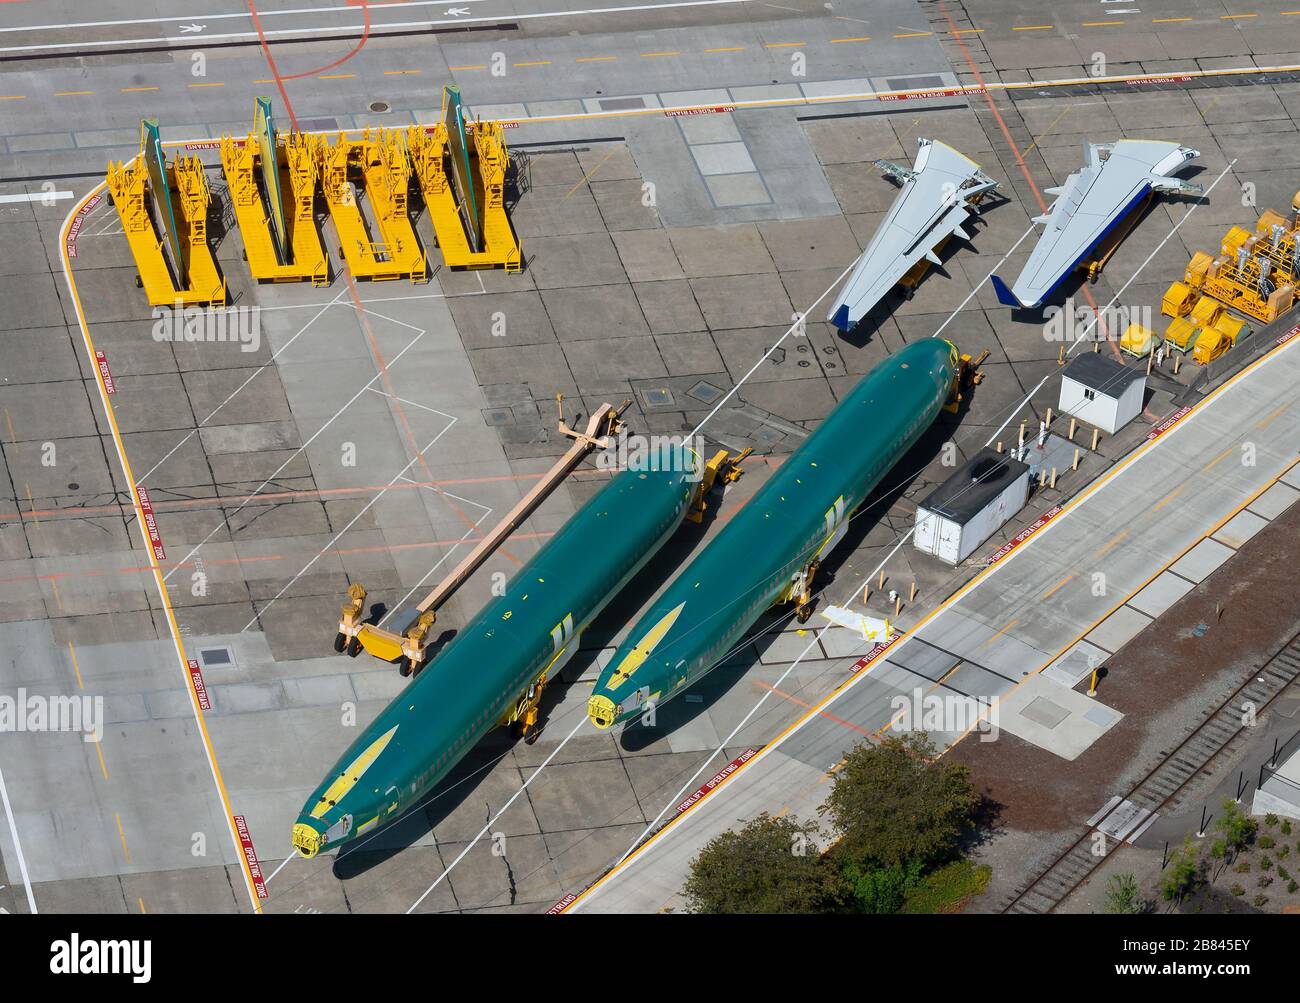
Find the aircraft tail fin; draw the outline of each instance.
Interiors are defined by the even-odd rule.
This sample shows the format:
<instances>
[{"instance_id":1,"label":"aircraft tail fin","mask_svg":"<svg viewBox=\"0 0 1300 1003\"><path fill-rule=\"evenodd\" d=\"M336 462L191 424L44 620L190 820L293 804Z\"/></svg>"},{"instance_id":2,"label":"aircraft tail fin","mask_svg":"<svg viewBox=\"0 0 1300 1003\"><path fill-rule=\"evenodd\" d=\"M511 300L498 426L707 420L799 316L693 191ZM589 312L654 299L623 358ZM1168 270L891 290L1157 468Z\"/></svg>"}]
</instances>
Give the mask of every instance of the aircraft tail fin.
<instances>
[{"instance_id":1,"label":"aircraft tail fin","mask_svg":"<svg viewBox=\"0 0 1300 1003\"><path fill-rule=\"evenodd\" d=\"M999 302L1004 305L1018 308L1023 306L1002 279L996 275L991 275L990 278Z\"/></svg>"}]
</instances>

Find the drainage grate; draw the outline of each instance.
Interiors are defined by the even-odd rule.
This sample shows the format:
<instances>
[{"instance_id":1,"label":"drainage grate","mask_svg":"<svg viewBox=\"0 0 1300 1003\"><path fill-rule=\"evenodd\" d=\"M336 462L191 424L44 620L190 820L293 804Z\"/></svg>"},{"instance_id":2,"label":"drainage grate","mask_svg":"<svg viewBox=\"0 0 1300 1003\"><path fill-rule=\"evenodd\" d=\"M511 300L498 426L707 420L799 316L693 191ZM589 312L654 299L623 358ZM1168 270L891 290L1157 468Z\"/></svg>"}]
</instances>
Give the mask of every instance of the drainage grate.
<instances>
[{"instance_id":1,"label":"drainage grate","mask_svg":"<svg viewBox=\"0 0 1300 1003\"><path fill-rule=\"evenodd\" d=\"M384 101L375 101L368 106L370 112L377 113L387 113L391 111L391 107L389 103Z\"/></svg>"},{"instance_id":2,"label":"drainage grate","mask_svg":"<svg viewBox=\"0 0 1300 1003\"><path fill-rule=\"evenodd\" d=\"M233 651L228 647L214 647L200 649L200 659L205 667L220 667L234 665Z\"/></svg>"}]
</instances>

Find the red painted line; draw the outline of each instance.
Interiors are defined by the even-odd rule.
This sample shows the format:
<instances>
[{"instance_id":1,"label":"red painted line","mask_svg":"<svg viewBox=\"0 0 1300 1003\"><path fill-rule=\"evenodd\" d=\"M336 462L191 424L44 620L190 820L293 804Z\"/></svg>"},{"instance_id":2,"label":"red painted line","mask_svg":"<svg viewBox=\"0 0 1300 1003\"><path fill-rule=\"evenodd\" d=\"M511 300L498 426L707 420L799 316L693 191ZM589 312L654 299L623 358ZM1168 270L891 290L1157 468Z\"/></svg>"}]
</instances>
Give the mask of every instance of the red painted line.
<instances>
[{"instance_id":1,"label":"red painted line","mask_svg":"<svg viewBox=\"0 0 1300 1003\"><path fill-rule=\"evenodd\" d=\"M1179 422L1179 421L1193 410L1190 406L1184 406L1177 410L1153 427L1146 437L1147 441L1153 440L1163 434Z\"/></svg>"},{"instance_id":2,"label":"red painted line","mask_svg":"<svg viewBox=\"0 0 1300 1003\"><path fill-rule=\"evenodd\" d=\"M751 747L729 763L712 778L695 792L689 796L676 807L675 814L679 814L690 809L718 787L759 751Z\"/></svg>"},{"instance_id":3,"label":"red painted line","mask_svg":"<svg viewBox=\"0 0 1300 1003\"><path fill-rule=\"evenodd\" d=\"M294 111L282 78L275 63L270 47L260 21L254 0L248 0L247 5L264 54L275 81L278 90L288 112L292 128L295 133L300 131Z\"/></svg>"},{"instance_id":4,"label":"red painted line","mask_svg":"<svg viewBox=\"0 0 1300 1003\"><path fill-rule=\"evenodd\" d=\"M666 117L676 117L700 115L724 113L732 112L736 110L734 105L725 105L705 108L671 109L665 111Z\"/></svg>"},{"instance_id":5,"label":"red painted line","mask_svg":"<svg viewBox=\"0 0 1300 1003\"><path fill-rule=\"evenodd\" d=\"M268 899L269 895L261 869L251 838L245 818L241 815L233 815L233 819L235 823L237 834L253 880L256 893L259 899Z\"/></svg>"},{"instance_id":6,"label":"red painted line","mask_svg":"<svg viewBox=\"0 0 1300 1003\"><path fill-rule=\"evenodd\" d=\"M1023 543L1049 523L1052 519L1062 511L1062 507L1058 505L1050 509L1014 537L992 555L988 562L989 567L1007 556L1010 552Z\"/></svg>"},{"instance_id":7,"label":"red painted line","mask_svg":"<svg viewBox=\"0 0 1300 1003\"><path fill-rule=\"evenodd\" d=\"M194 659L188 659L188 667L196 697L202 710L211 711L211 705L202 674L199 662Z\"/></svg>"},{"instance_id":8,"label":"red painted line","mask_svg":"<svg viewBox=\"0 0 1300 1003\"><path fill-rule=\"evenodd\" d=\"M147 533L155 558L160 562L166 560L166 553L157 526L155 513L147 489L138 484L136 489L141 511L144 516Z\"/></svg>"},{"instance_id":9,"label":"red painted line","mask_svg":"<svg viewBox=\"0 0 1300 1003\"><path fill-rule=\"evenodd\" d=\"M76 258L77 254L76 244L78 236L87 215L103 200L104 194L100 192L87 201L73 220L69 228L66 239L66 249L69 258Z\"/></svg>"},{"instance_id":10,"label":"red painted line","mask_svg":"<svg viewBox=\"0 0 1300 1003\"><path fill-rule=\"evenodd\" d=\"M114 394L116 389L115 384L105 352L96 349L95 354L97 366L102 377L106 393L110 395Z\"/></svg>"}]
</instances>

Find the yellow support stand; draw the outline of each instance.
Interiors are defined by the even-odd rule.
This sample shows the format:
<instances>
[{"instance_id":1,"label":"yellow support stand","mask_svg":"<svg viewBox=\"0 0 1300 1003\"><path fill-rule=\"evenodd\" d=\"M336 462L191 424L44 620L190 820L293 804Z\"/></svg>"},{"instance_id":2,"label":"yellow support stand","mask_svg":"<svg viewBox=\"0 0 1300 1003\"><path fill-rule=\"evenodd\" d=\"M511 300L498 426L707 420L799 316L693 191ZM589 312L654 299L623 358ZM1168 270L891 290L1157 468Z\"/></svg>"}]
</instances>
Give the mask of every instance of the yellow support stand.
<instances>
[{"instance_id":1,"label":"yellow support stand","mask_svg":"<svg viewBox=\"0 0 1300 1003\"><path fill-rule=\"evenodd\" d=\"M168 191L152 195L170 200L177 219L184 259L180 264L184 288L177 288L164 255L162 241L147 208L146 200L149 194L148 173L140 157L128 164L109 163L106 181L136 263L139 281L152 306L224 305L226 301L226 284L218 269L207 240L206 223L211 196L202 164L196 157L182 157L167 165Z\"/></svg>"},{"instance_id":2,"label":"yellow support stand","mask_svg":"<svg viewBox=\"0 0 1300 1003\"><path fill-rule=\"evenodd\" d=\"M360 140L351 140L342 132L335 143L321 142L319 149L322 185L329 210L341 241L341 250L353 275L359 279L390 280L408 277L417 282L427 279L427 263L408 216L407 195L411 167L406 152L394 133L381 132L373 139L368 128ZM358 180L362 182L373 212L379 240L373 240L357 200Z\"/></svg>"},{"instance_id":3,"label":"yellow support stand","mask_svg":"<svg viewBox=\"0 0 1300 1003\"><path fill-rule=\"evenodd\" d=\"M471 252L446 165L447 130L443 122L429 128L413 127L407 131L407 143L412 165L432 222L445 263L450 268L503 268L508 272L522 271L522 249L504 206L504 182L509 160L502 127L498 122L476 121L468 125L473 153L471 164L476 191L483 208L484 251Z\"/></svg>"},{"instance_id":4,"label":"yellow support stand","mask_svg":"<svg viewBox=\"0 0 1300 1003\"><path fill-rule=\"evenodd\" d=\"M307 137L292 133L277 147L275 161L281 179L280 190L291 193L292 202L286 215L292 261L281 263L278 259L270 221L255 172L255 164L266 170L266 157L256 134L251 134L241 143L226 135L221 142L221 158L252 276L259 282L309 281L318 286L329 285L329 262L315 225L314 202L317 174L315 153Z\"/></svg>"}]
</instances>

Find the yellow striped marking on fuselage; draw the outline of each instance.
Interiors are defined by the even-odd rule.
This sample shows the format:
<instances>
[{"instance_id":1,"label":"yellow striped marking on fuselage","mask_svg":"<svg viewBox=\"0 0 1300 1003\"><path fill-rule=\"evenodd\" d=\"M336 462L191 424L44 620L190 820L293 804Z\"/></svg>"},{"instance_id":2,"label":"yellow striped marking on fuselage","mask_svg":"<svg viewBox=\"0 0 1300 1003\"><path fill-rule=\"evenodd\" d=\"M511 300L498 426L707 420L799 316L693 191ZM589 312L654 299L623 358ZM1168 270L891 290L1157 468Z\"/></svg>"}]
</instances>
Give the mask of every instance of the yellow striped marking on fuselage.
<instances>
[{"instance_id":1,"label":"yellow striped marking on fuselage","mask_svg":"<svg viewBox=\"0 0 1300 1003\"><path fill-rule=\"evenodd\" d=\"M311 814L312 818L319 819L355 786L363 774L388 745L399 726L395 726L364 750L324 792Z\"/></svg>"},{"instance_id":2,"label":"yellow striped marking on fuselage","mask_svg":"<svg viewBox=\"0 0 1300 1003\"><path fill-rule=\"evenodd\" d=\"M664 616L652 627L623 659L611 677L607 687L611 689L619 685L631 676L653 652L655 648L675 623L684 608L685 603L681 603Z\"/></svg>"}]
</instances>

